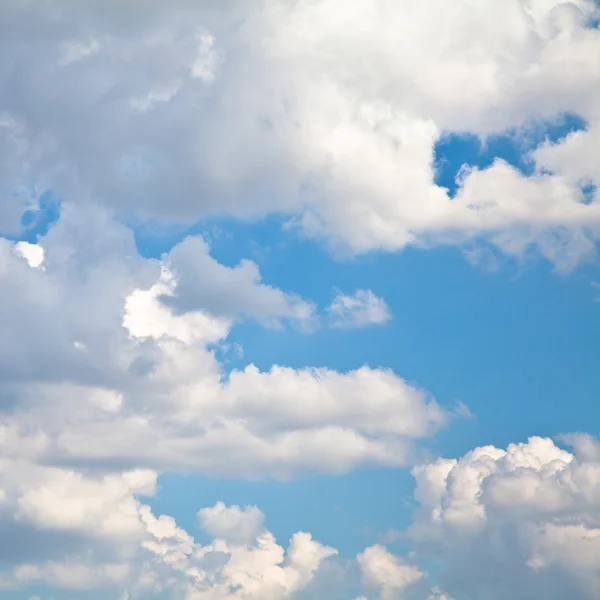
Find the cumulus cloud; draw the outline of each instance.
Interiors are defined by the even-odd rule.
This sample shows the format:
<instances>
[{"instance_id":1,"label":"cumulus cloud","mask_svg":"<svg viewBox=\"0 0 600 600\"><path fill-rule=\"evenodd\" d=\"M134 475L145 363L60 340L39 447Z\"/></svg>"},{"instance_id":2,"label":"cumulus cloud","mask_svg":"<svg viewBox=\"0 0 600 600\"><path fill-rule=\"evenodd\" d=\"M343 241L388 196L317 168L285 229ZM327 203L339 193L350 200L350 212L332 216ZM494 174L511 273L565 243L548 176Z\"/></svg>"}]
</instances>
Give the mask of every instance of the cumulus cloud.
<instances>
[{"instance_id":1,"label":"cumulus cloud","mask_svg":"<svg viewBox=\"0 0 600 600\"><path fill-rule=\"evenodd\" d=\"M330 320L332 326L342 328L365 327L371 325L376 325L383 324L391 319L391 315L387 304L384 299L378 297L370 290L357 289L352 295L346 295L340 292L336 296L327 310Z\"/></svg>"},{"instance_id":2,"label":"cumulus cloud","mask_svg":"<svg viewBox=\"0 0 600 600\"><path fill-rule=\"evenodd\" d=\"M243 316L255 318L265 323L277 325L282 319L294 322L309 329L316 321L314 305L292 294L287 294L262 282L258 267L253 261L245 260L235 267L228 267L219 263L209 255L209 247L203 239L198 237L189 237L171 249L165 260L168 269L175 277L177 282L173 292L164 296L162 300L178 313L196 311L202 309L218 317L233 319Z\"/></svg>"},{"instance_id":3,"label":"cumulus cloud","mask_svg":"<svg viewBox=\"0 0 600 600\"><path fill-rule=\"evenodd\" d=\"M534 151L535 162L540 168L561 174L577 182L600 184L600 179L598 175L598 154L596 150L600 141L600 124L595 123L586 130L571 133L557 143L546 142Z\"/></svg>"},{"instance_id":4,"label":"cumulus cloud","mask_svg":"<svg viewBox=\"0 0 600 600\"><path fill-rule=\"evenodd\" d=\"M512 444L505 450L489 446L477 448L458 460L441 459L413 470L417 485L415 495L420 507L409 533L419 549L440 559L444 566L442 581L447 591L455 597L474 596L495 599L507 598L524 599L534 597L553 599L571 598L592 599L600 594L600 580L597 569L600 553L600 525L598 508L600 473L598 443L586 435L567 438L576 445L574 453L561 449L549 439L532 437L526 443Z\"/></svg>"},{"instance_id":5,"label":"cumulus cloud","mask_svg":"<svg viewBox=\"0 0 600 600\"><path fill-rule=\"evenodd\" d=\"M198 514L199 521L203 529L214 537L231 541L247 542L257 538L260 533L264 531L264 516L260 510L256 507L247 507L243 510L238 506L227 507L224 503L219 502L212 507L201 509Z\"/></svg>"},{"instance_id":6,"label":"cumulus cloud","mask_svg":"<svg viewBox=\"0 0 600 600\"><path fill-rule=\"evenodd\" d=\"M0 589L23 590L44 586L68 593L82 591L100 597L187 599L284 599L306 590L336 550L315 542L307 532L294 535L286 552L273 538L258 508L217 505L199 510L199 524L214 541L202 547L168 515L155 515L144 499L155 494L158 473L167 469L256 478L287 478L302 472L342 473L364 464L397 466L410 464L418 452L417 442L436 433L452 416L424 391L410 385L390 370L364 367L344 373L324 368L294 369L275 365L265 373L251 364L226 375L210 345L224 342L238 319L269 315L286 321L294 317L287 309L304 301L268 285L213 260L203 240L197 247L198 264L190 271L180 268L176 248L158 261L138 255L132 232L103 208L65 203L59 219L34 245L0 239L0 282L14 293L2 296L0 315L5 343L0 358L2 373L0 416L0 558L7 566L0 578ZM211 294L227 296L231 286L241 292L226 313L219 312ZM186 302L176 309L168 303L189 280Z\"/></svg>"},{"instance_id":7,"label":"cumulus cloud","mask_svg":"<svg viewBox=\"0 0 600 600\"><path fill-rule=\"evenodd\" d=\"M200 527L213 539L203 544L198 542L169 515L157 515L141 499L153 495L156 487L156 473L138 471L102 476L84 475L68 469L47 468L21 462L13 470L12 485L0 508L0 530L14 522L30 544L35 540L26 528L30 523L41 529L50 527L56 543L51 558L36 556L31 544L24 556L11 555L0 579L0 590L31 590L40 585L52 587L60 597L69 597L70 592L91 594L90 598L117 597L125 599L152 598L167 600L280 600L312 596L320 579L327 582L327 576L334 568L343 578L326 588L327 593L345 593L352 585L354 568L362 574L362 588L384 599L403 597L405 592L418 593L409 598L429 599L425 573L380 546L368 547L354 558L338 560L338 550L315 541L309 533L300 531L291 536L286 550L264 525L265 517L256 506L227 506L221 502L199 510ZM44 497L36 511L17 512L34 495L41 499L41 489ZM432 598L445 598L434 591ZM10 468L4 460L2 469Z\"/></svg>"},{"instance_id":8,"label":"cumulus cloud","mask_svg":"<svg viewBox=\"0 0 600 600\"><path fill-rule=\"evenodd\" d=\"M326 369L294 369L275 366L265 373L250 365L225 377L208 343L225 338L233 322L198 308L177 313L161 300L173 284L165 262L144 259L135 253L130 232L101 211L88 214L68 206L58 222L40 242L43 269L35 266L13 242L3 241L1 277L16 294L4 296L0 308L6 340L18 340L19 353L3 354L0 497L1 558L12 566L0 581L4 590L44 584L67 589L111 590L131 597L200 598L287 598L307 587L334 551L299 533L285 552L268 531L258 508L217 505L200 510L198 520L214 542L200 547L169 515L155 515L140 499L155 492L157 472L168 468L253 477L287 477L302 471L343 472L362 464L405 465L414 458L414 441L434 434L451 416L424 393L389 371L364 367L345 374ZM593 437L580 435L564 438L575 448L572 453L541 437L506 448L479 447L460 459L442 459L414 468L419 509L409 533L419 557L434 556L443 564L437 590L431 590L423 569L377 545L366 549L355 559L366 592L381 597L444 598L486 594L491 598L595 598L600 590L596 567L599 559L598 488L600 451Z\"/></svg>"},{"instance_id":9,"label":"cumulus cloud","mask_svg":"<svg viewBox=\"0 0 600 600\"><path fill-rule=\"evenodd\" d=\"M405 589L423 578L423 574L415 566L406 564L382 546L371 546L357 556L357 560L367 586L372 586L380 589L380 596L382 600L388 600L402 596Z\"/></svg>"},{"instance_id":10,"label":"cumulus cloud","mask_svg":"<svg viewBox=\"0 0 600 600\"><path fill-rule=\"evenodd\" d=\"M210 345L224 343L236 321L246 315L285 320L312 318L312 306L299 298L257 281L255 268L227 268L209 256L205 242L188 239L182 243L191 271L180 268L179 245L160 261L144 259L137 253L131 231L111 218L104 210L66 205L59 220L34 248L2 240L2 285L16 292L3 298L0 308L5 343L1 354L3 419L0 446L11 456L25 455L54 464L86 464L98 467L190 469L213 474L235 474L256 479L265 476L288 477L299 471L343 472L362 464L405 465L414 457L417 440L430 437L452 417L425 392L410 385L391 371L364 367L343 374L330 369L293 369L275 365L264 373L251 364L226 374ZM24 250L43 259L43 269L31 266L22 256ZM182 301L177 310L169 304Z\"/></svg>"},{"instance_id":11,"label":"cumulus cloud","mask_svg":"<svg viewBox=\"0 0 600 600\"><path fill-rule=\"evenodd\" d=\"M590 0L510 0L503 2L437 1L425 9L415 0L345 3L338 0L311 0L300 3L230 3L226 10L213 11L210 2L138 3L48 1L42 6L23 0L2 6L0 81L5 91L0 106L2 137L0 173L3 183L2 230L18 230L20 212L35 204L40 194L15 190L52 189L72 202L98 201L128 215L159 220L194 221L210 215L248 218L273 213L286 215L304 232L352 252L486 240L517 258L533 246L565 271L590 254L600 229L599 203L583 195L582 185L594 172L594 141L598 127L600 33L592 22L597 6ZM473 133L483 137L558 117L568 111L588 122L588 130L531 153L538 170L527 177L500 163L464 175L456 199L434 183L434 146L444 132ZM256 281L252 265L244 263L237 274Z\"/></svg>"},{"instance_id":12,"label":"cumulus cloud","mask_svg":"<svg viewBox=\"0 0 600 600\"><path fill-rule=\"evenodd\" d=\"M51 527L56 543L50 560L37 559L32 549L25 557L10 556L0 579L0 590L26 590L38 585L50 586L61 593L91 591L125 598L204 599L284 599L306 587L317 575L324 561L338 554L336 550L314 541L309 533L299 532L293 535L286 550L277 543L273 535L263 527L245 529L246 536L240 539L231 528L224 536L224 519L262 521L263 517L257 507L228 508L221 504L201 510L203 526L208 533L219 536L206 545L199 544L168 515L156 515L136 497L140 494L145 496L154 494L156 473L129 472L101 478L87 476L65 469L34 467L33 478L21 462L14 471L13 487L3 501L0 513L0 529L12 520L19 526L19 535L28 535L26 525L32 523L40 528ZM31 506L32 496L39 499L34 510L21 510L24 505ZM79 546L70 535L75 530L81 538Z\"/></svg>"}]
</instances>

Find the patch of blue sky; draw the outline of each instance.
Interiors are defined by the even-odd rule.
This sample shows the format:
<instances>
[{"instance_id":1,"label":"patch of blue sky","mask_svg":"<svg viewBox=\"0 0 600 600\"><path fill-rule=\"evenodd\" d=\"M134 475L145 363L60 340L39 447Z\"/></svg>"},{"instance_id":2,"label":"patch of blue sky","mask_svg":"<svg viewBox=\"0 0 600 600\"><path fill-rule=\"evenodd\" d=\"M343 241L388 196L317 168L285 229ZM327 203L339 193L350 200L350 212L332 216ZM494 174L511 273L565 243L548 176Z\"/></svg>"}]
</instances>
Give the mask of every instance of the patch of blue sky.
<instances>
[{"instance_id":1,"label":"patch of blue sky","mask_svg":"<svg viewBox=\"0 0 600 600\"><path fill-rule=\"evenodd\" d=\"M535 167L529 156L530 151L546 140L555 143L572 132L585 129L587 124L578 115L567 113L550 122L529 122L525 127L498 135L492 135L484 140L473 134L457 134L450 132L442 136L435 149L436 182L439 186L447 188L452 198L458 189L456 178L463 165L476 166L481 169L488 167L498 158L512 165L526 175L531 175Z\"/></svg>"},{"instance_id":2,"label":"patch of blue sky","mask_svg":"<svg viewBox=\"0 0 600 600\"><path fill-rule=\"evenodd\" d=\"M52 224L58 220L60 215L61 200L52 191L48 190L41 193L30 206L26 209L21 218L21 230L16 233L8 233L0 232L1 236L14 241L26 241L30 243L36 243L39 237L45 235ZM33 189L28 191L28 196L33 196L37 193Z\"/></svg>"}]
</instances>

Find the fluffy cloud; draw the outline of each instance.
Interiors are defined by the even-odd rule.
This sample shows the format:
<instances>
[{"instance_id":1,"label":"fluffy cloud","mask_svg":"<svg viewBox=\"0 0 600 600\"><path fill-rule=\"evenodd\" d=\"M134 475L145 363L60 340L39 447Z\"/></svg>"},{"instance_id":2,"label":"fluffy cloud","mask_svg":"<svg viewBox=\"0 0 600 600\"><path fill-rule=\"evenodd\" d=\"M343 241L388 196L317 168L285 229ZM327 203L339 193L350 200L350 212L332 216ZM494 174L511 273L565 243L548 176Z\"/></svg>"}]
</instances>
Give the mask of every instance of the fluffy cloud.
<instances>
[{"instance_id":1,"label":"fluffy cloud","mask_svg":"<svg viewBox=\"0 0 600 600\"><path fill-rule=\"evenodd\" d=\"M413 470L417 485L415 496L421 507L409 532L420 550L442 560L445 568L442 579L445 588L456 598L474 596L495 599L509 598L522 599L536 597L558 600L564 598L593 599L600 593L600 580L597 569L600 558L600 463L597 443L585 436L575 436L569 439L576 446L575 454L559 448L550 439L532 438L526 443L512 444L505 450L489 446L474 449L459 460L441 459Z\"/></svg>"},{"instance_id":2,"label":"fluffy cloud","mask_svg":"<svg viewBox=\"0 0 600 600\"><path fill-rule=\"evenodd\" d=\"M36 246L2 241L2 286L15 291L0 302L0 314L5 342L0 358L3 398L0 444L7 455L51 462L126 468L185 468L209 473L287 477L298 471L344 472L360 464L406 465L412 458L417 440L431 436L448 422L450 415L424 392L410 385L390 371L365 367L344 374L327 369L294 369L276 366L263 373L251 364L226 375L210 345L223 343L235 321L244 316L302 321L313 319L311 304L258 281L256 267L229 268L210 258L205 242L189 238L159 261L143 259L136 250L131 231L102 211L66 205L59 220ZM183 254L188 268L181 268ZM229 304L218 299L231 297Z\"/></svg>"},{"instance_id":3,"label":"fluffy cloud","mask_svg":"<svg viewBox=\"0 0 600 600\"><path fill-rule=\"evenodd\" d=\"M55 544L51 558L37 557L30 545L24 556L6 555L11 569L4 570L0 582L0 589L23 590L42 584L62 591L93 591L125 598L204 599L285 599L310 584L326 559L337 554L337 550L318 544L308 533L298 532L291 538L287 552L264 527L246 528L243 540L224 521L262 523L264 517L256 507L226 507L220 503L201 511L201 521L207 533L219 536L205 546L199 544L168 515L155 516L149 506L141 503L136 496L154 494L156 473L131 472L103 477L90 477L65 469L33 467L33 477L27 465L20 464L13 474L14 485L3 499L0 514L0 528L4 529L13 522L13 532L25 537L30 544L36 540L26 526L33 525L40 530L51 528Z\"/></svg>"},{"instance_id":4,"label":"fluffy cloud","mask_svg":"<svg viewBox=\"0 0 600 600\"><path fill-rule=\"evenodd\" d=\"M509 0L505 2L437 1L425 9L415 0L346 3L339 0L311 0L300 3L263 1L254 6L232 1L226 10L212 10L210 2L140 3L48 1L43 5L21 0L2 7L0 80L4 91L0 105L2 140L0 172L3 185L2 229L17 229L20 212L35 204L42 190L51 189L73 202L99 201L128 215L161 220L194 221L209 215L255 217L270 213L286 214L307 235L328 238L333 245L354 252L485 239L515 257L533 245L564 270L591 253L600 225L599 203L585 200L580 179L593 171L594 141L598 124L600 33L591 25L597 6L590 0ZM500 163L464 176L456 199L434 184L435 144L444 132L469 132L485 136L557 117L572 111L589 123L589 133L575 135L549 149L546 144L532 154L539 171L528 178ZM286 316L301 309L271 294L271 301ZM257 284L252 265L244 263L236 274Z\"/></svg>"},{"instance_id":5,"label":"fluffy cloud","mask_svg":"<svg viewBox=\"0 0 600 600\"><path fill-rule=\"evenodd\" d=\"M199 521L205 531L214 537L231 541L238 541L244 543L257 538L259 534L264 531L264 516L260 510L256 507L249 507L242 509L238 506L227 507L224 503L218 502L215 506L208 508L201 509L198 514Z\"/></svg>"},{"instance_id":6,"label":"fluffy cloud","mask_svg":"<svg viewBox=\"0 0 600 600\"><path fill-rule=\"evenodd\" d=\"M265 517L257 507L227 506L221 503L201 509L198 514L202 529L214 539L205 544L198 543L168 515L157 515L139 499L155 492L156 474L151 472L127 472L103 477L85 476L67 469L47 468L20 463L14 473L14 487L4 499L0 516L0 528L5 528L11 520L20 528L16 531L30 543L34 541L26 527L32 524L41 530L50 528L55 542L50 557L37 556L30 544L23 556L9 555L7 567L0 578L0 589L25 591L39 585L50 586L65 597L70 592L88 592L94 599L109 596L127 599L150 598L170 600L280 600L310 596L314 585L335 568L342 577L327 593L344 593L351 586L353 569L362 573L364 589L375 593L384 600L397 597L421 599L446 598L434 592L429 596L424 573L380 546L370 546L351 560L337 560L337 550L316 542L308 532L296 532L285 550L264 525ZM37 497L35 511L20 511L22 505L31 505L31 497Z\"/></svg>"},{"instance_id":7,"label":"fluffy cloud","mask_svg":"<svg viewBox=\"0 0 600 600\"><path fill-rule=\"evenodd\" d=\"M388 600L402 596L406 588L422 579L423 575L416 567L406 564L381 546L373 546L368 548L362 553L358 555L357 560L367 586L371 586L380 589L380 596L382 600Z\"/></svg>"},{"instance_id":8,"label":"fluffy cloud","mask_svg":"<svg viewBox=\"0 0 600 600\"><path fill-rule=\"evenodd\" d=\"M166 260L167 268L177 277L177 284L174 292L166 296L163 300L178 313L204 310L217 317L234 319L240 316L253 317L267 323L277 324L282 319L292 320L305 327L311 327L311 323L315 321L314 306L298 297L261 283L261 277L257 266L254 262L247 260L232 268L220 264L209 255L209 248L204 239L197 237L184 240L171 250Z\"/></svg>"},{"instance_id":9,"label":"fluffy cloud","mask_svg":"<svg viewBox=\"0 0 600 600\"><path fill-rule=\"evenodd\" d=\"M600 119L592 124L588 129L571 133L563 139L554 144L547 142L536 149L533 153L533 157L538 167L561 175L578 184L600 186L600 167L597 149L600 144Z\"/></svg>"},{"instance_id":10,"label":"fluffy cloud","mask_svg":"<svg viewBox=\"0 0 600 600\"><path fill-rule=\"evenodd\" d=\"M131 232L103 208L64 204L59 220L34 244L0 240L0 281L12 293L3 296L0 306L3 335L0 440L0 558L7 566L0 579L1 589L14 590L44 586L59 590L128 598L201 599L284 599L306 590L336 550L318 544L307 532L294 535L286 552L265 527L263 514L255 507L226 507L222 502L199 511L199 524L215 540L202 547L168 515L155 515L143 499L155 493L158 472L168 469L257 478L289 476L308 471L341 473L363 464L408 465L417 453L416 442L432 435L452 417L423 391L408 384L391 371L364 367L343 374L329 369L292 369L275 365L265 373L251 365L226 375L210 345L223 343L236 321L243 317L303 319L287 308L310 305L259 280L214 261L203 241L185 240L185 252L192 250L191 271L180 267L178 247L158 261L139 256ZM236 305L220 313L212 298L239 289ZM183 287L187 304L171 307Z\"/></svg>"},{"instance_id":11,"label":"fluffy cloud","mask_svg":"<svg viewBox=\"0 0 600 600\"><path fill-rule=\"evenodd\" d=\"M346 295L341 292L337 294L332 303L327 309L331 322L334 327L348 328L355 327L363 327L371 325L383 324L391 319L391 315L387 303L383 299L378 297L370 290L364 290L358 289L351 295Z\"/></svg>"},{"instance_id":12,"label":"fluffy cloud","mask_svg":"<svg viewBox=\"0 0 600 600\"><path fill-rule=\"evenodd\" d=\"M342 473L362 464L407 465L415 455L414 441L431 435L449 420L449 415L421 392L412 388L390 372L363 369L345 374L328 371L298 371L276 367L263 374L253 367L230 374L228 383L219 383L219 373L199 376L195 367L205 354L185 355L177 344L166 347L150 375L136 375L122 392L84 386L45 384L16 389L17 398L23 398L5 419L3 446L5 452L17 454L31 447L31 452L45 460L93 465L149 466L154 468L191 469L207 473L257 478L273 476L286 478L297 472L314 471Z\"/></svg>"}]
</instances>

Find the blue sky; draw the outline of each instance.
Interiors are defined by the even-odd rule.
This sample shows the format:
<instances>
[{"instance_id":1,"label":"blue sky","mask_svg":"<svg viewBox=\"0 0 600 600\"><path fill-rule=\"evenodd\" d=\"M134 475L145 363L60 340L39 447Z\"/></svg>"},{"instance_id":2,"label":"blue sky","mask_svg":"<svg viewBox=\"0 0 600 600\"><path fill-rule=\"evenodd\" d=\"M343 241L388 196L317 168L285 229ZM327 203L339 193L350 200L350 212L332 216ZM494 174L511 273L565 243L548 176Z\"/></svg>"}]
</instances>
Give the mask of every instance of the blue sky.
<instances>
[{"instance_id":1,"label":"blue sky","mask_svg":"<svg viewBox=\"0 0 600 600\"><path fill-rule=\"evenodd\" d=\"M378 3L313 0L301 5L237 5L212 11L206 2L115 6L94 0L75 9L68 0L52 0L39 13L18 1L0 9L0 122L0 323L5 335L0 360L0 593L9 600L153 599L162 600L470 600L597 598L600 593L600 453L599 432L600 274L597 252L600 235L600 112L598 6L588 0L483 2L433 2L431 19L411 0ZM133 161L140 170L123 174L123 161Z\"/></svg>"}]
</instances>

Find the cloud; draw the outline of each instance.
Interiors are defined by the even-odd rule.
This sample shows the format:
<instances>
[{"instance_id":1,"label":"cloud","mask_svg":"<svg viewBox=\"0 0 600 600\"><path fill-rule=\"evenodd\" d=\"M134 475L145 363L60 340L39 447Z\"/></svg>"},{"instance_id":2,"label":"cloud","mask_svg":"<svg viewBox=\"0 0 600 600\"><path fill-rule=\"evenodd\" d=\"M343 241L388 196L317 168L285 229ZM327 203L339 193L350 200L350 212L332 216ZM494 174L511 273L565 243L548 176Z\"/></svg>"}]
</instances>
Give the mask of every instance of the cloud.
<instances>
[{"instance_id":1,"label":"cloud","mask_svg":"<svg viewBox=\"0 0 600 600\"><path fill-rule=\"evenodd\" d=\"M2 286L13 291L0 300L0 321L3 327L0 449L0 557L8 566L0 578L2 590L32 589L43 585L58 590L131 598L281 599L333 585L342 566L320 568L337 553L301 532L292 537L287 552L273 539L258 508L217 505L199 510L198 521L214 541L202 547L168 515L155 515L144 500L155 493L158 473L172 469L259 479L268 477L287 478L305 472L342 473L362 465L409 465L419 453L418 443L446 425L453 416L424 391L410 385L390 370L363 367L344 373L324 368L295 369L275 365L263 372L251 364L225 375L210 345L225 342L238 319L260 315L290 320L289 307L304 302L258 280L214 260L205 244L184 243L185 253L192 249L191 271L183 270L177 248L157 261L138 255L132 232L103 208L64 203L59 219L34 245L0 240ZM239 290L235 303L223 313L212 299ZM187 285L187 302L176 310L166 301Z\"/></svg>"},{"instance_id":2,"label":"cloud","mask_svg":"<svg viewBox=\"0 0 600 600\"><path fill-rule=\"evenodd\" d=\"M357 560L367 586L373 586L380 589L381 599L386 600L396 598L403 594L406 588L419 581L423 578L423 574L416 567L406 564L382 546L371 546L358 555Z\"/></svg>"},{"instance_id":3,"label":"cloud","mask_svg":"<svg viewBox=\"0 0 600 600\"><path fill-rule=\"evenodd\" d=\"M388 307L385 300L376 296L371 290L366 290L358 289L351 295L346 295L340 292L336 296L327 310L332 326L343 328L365 327L371 325L375 325L384 324L392 318Z\"/></svg>"},{"instance_id":4,"label":"cloud","mask_svg":"<svg viewBox=\"0 0 600 600\"><path fill-rule=\"evenodd\" d=\"M520 259L533 250L565 273L592 256L600 234L598 163L600 36L596 3L586 0L493 0L348 2L341 0L234 2L215 12L210 2L118 0L18 0L0 4L0 233L0 330L0 533L0 589L10 591L48 586L105 597L201 600L280 600L309 595L334 573L352 584L355 571L363 578L352 594L445 600L451 597L589 599L600 596L599 457L598 442L583 435L570 437L571 452L542 437L506 448L480 447L458 459L440 459L415 468L417 513L409 534L417 552L404 559L374 545L349 560L301 531L285 547L274 539L259 508L217 505L200 509L198 520L212 541L201 545L169 515L155 514L146 502L164 470L253 478L289 478L302 473L343 473L364 465L407 467L420 457L420 441L430 438L456 416L391 370L363 367L341 373L332 369L245 366L227 373L215 350L244 318L269 326L315 327L314 303L264 280L256 263L246 259L233 266L217 262L204 238L188 237L158 260L141 257L127 223L188 224L212 218L258 219L275 214L291 230L348 254L450 245L491 249L467 253L477 263L498 252ZM573 112L586 123L585 129L527 151L532 169L527 175L498 158L485 168L469 165L459 173L454 197L435 183L435 148L442 135L470 133L483 138L549 122ZM391 316L384 301L367 289L340 294L328 309L333 324L350 327L384 322ZM48 190L63 200L60 218L35 243L17 242L26 212L35 211ZM418 559L437 559L442 569L433 589Z\"/></svg>"},{"instance_id":5,"label":"cloud","mask_svg":"<svg viewBox=\"0 0 600 600\"><path fill-rule=\"evenodd\" d=\"M6 455L43 461L47 464L126 469L187 469L211 474L285 478L306 471L342 473L363 464L406 465L418 451L417 441L431 437L453 417L425 393L388 370L363 367L343 374L330 369L295 369L275 365L263 372L251 364L226 374L210 345L225 343L232 327L245 315L266 319L303 320L312 316L312 304L259 281L255 267L229 268L212 259L203 240L186 240L160 261L145 259L137 253L131 231L117 222L103 209L66 205L59 219L37 243L44 256L43 269L32 268L14 243L2 240L2 286L15 291L0 301L0 317L5 343L0 353L2 430L0 445ZM180 306L177 310L170 307L171 300Z\"/></svg>"},{"instance_id":6,"label":"cloud","mask_svg":"<svg viewBox=\"0 0 600 600\"><path fill-rule=\"evenodd\" d=\"M15 249L28 263L30 267L37 268L42 267L44 259L44 249L39 245L22 241L15 244Z\"/></svg>"},{"instance_id":7,"label":"cloud","mask_svg":"<svg viewBox=\"0 0 600 600\"><path fill-rule=\"evenodd\" d=\"M99 202L126 215L163 222L195 222L211 215L253 219L268 214L284 215L305 234L352 253L477 242L481 237L503 252L519 257L534 248L565 272L591 253L600 229L598 202L589 202L581 188L594 173L594 141L599 122L597 81L600 32L592 25L596 7L592 0L480 2L438 0L425 11L416 0L354 3L350 8L338 0L310 0L300 3L230 3L227 10L213 11L210 2L141 3L87 2L83 5L50 0L43 8L24 0L1 7L0 80L7 82L0 107L3 132L0 167L3 188L2 231L18 230L20 213L36 203L40 194L15 190L50 189L73 203ZM464 174L456 199L435 184L434 146L444 133L471 133L484 137L555 119L568 112L581 116L589 128L553 145L544 144L531 154L537 172L527 177L500 163ZM237 273L253 279L253 266L246 262ZM22 39L36 39L24 51Z\"/></svg>"},{"instance_id":8,"label":"cloud","mask_svg":"<svg viewBox=\"0 0 600 600\"><path fill-rule=\"evenodd\" d=\"M597 597L600 590L597 566L600 555L600 524L598 510L600 467L597 442L586 436L571 436L568 440L575 444L575 454L559 448L549 439L532 437L526 443L510 444L505 451L491 446L478 447L458 460L441 459L413 469L417 485L415 495L420 507L409 533L421 552L435 557L443 562L441 581L452 596L485 596L492 600L510 597L517 600L534 597L553 599L572 598L591 599Z\"/></svg>"},{"instance_id":9,"label":"cloud","mask_svg":"<svg viewBox=\"0 0 600 600\"><path fill-rule=\"evenodd\" d=\"M182 353L178 344L165 344L148 375L133 373L122 393L114 390L106 397L99 388L68 384L33 384L15 389L17 405L5 419L3 452L18 454L28 449L46 461L109 467L113 465L192 470L215 475L235 475L247 478L284 477L307 471L342 473L364 464L399 466L407 465L417 453L416 441L432 435L449 421L450 415L422 392L412 388L392 373L365 368L344 374L326 370L302 370L274 367L267 373L253 367L233 372L224 384L219 383L220 373L198 372L198 364L206 355L205 351L190 354Z\"/></svg>"},{"instance_id":10,"label":"cloud","mask_svg":"<svg viewBox=\"0 0 600 600\"><path fill-rule=\"evenodd\" d=\"M209 247L203 239L198 237L188 237L173 248L165 259L166 267L173 275L176 283L172 292L161 299L177 313L181 313L204 310L215 316L232 320L242 316L255 318L264 323L276 325L283 320L295 322L304 328L310 328L316 321L314 305L292 294L287 294L278 289L262 283L258 267L253 261L245 260L235 267L228 267L219 263L209 255Z\"/></svg>"},{"instance_id":11,"label":"cloud","mask_svg":"<svg viewBox=\"0 0 600 600\"><path fill-rule=\"evenodd\" d=\"M559 174L578 184L592 184L596 186L600 186L600 160L598 156L597 148L600 143L600 120L589 126L586 130L571 133L561 140L555 143L546 142L533 151L533 157L538 168Z\"/></svg>"},{"instance_id":12,"label":"cloud","mask_svg":"<svg viewBox=\"0 0 600 600\"><path fill-rule=\"evenodd\" d=\"M256 507L246 507L242 509L237 506L226 507L223 502L218 502L215 506L201 509L198 514L199 521L203 529L214 537L228 541L249 542L258 537L264 530L264 514Z\"/></svg>"},{"instance_id":13,"label":"cloud","mask_svg":"<svg viewBox=\"0 0 600 600\"><path fill-rule=\"evenodd\" d=\"M107 476L82 475L69 469L47 468L21 462L13 472L13 484L0 509L0 531L11 519L20 524L32 523L39 528L51 527L55 541L51 559L37 559L30 544L28 557L11 557L0 579L0 589L28 591L40 585L49 586L62 597L71 592L88 592L92 598L111 596L130 600L140 598L203 600L279 600L308 597L318 589L331 594L344 592L353 586L355 569L363 575L361 589L377 592L383 600L410 592L410 598L429 599L425 573L380 546L372 546L350 559L340 559L336 549L319 543L307 532L295 532L285 549L264 525L264 515L256 506L227 506L221 501L198 512L201 527L212 539L203 545L178 526L170 515L157 515L139 499L155 492L156 473L124 472ZM42 513L28 511L17 513L18 507L43 489L44 499ZM75 531L81 536L82 546L74 545L68 534ZM331 579L330 574L335 571L339 578ZM4 472L0 472L0 479L5 482ZM446 597L432 594L431 599Z\"/></svg>"},{"instance_id":14,"label":"cloud","mask_svg":"<svg viewBox=\"0 0 600 600\"><path fill-rule=\"evenodd\" d=\"M0 589L25 590L38 585L52 586L57 591L94 591L130 598L264 598L283 599L307 586L314 578L324 561L337 554L337 550L319 544L307 533L299 532L292 536L287 551L277 543L272 534L262 526L254 530L246 528L246 536L222 535L206 545L199 544L168 515L154 516L149 506L141 503L137 495L153 495L157 474L136 472L100 477L84 476L72 470L37 467L20 463L11 475L14 485L4 499L0 513L0 529L11 519L20 524L32 523L39 528L51 528L56 541L64 539L67 545L56 544L52 560L36 561L30 548L30 559L11 559L0 581ZM223 534L223 519L236 513L237 520L263 518L256 506L242 510L220 504L201 510L203 527L210 533ZM84 550L69 544L67 534L75 529L84 538ZM7 481L3 471L0 475L3 484ZM33 505L36 510L21 510Z\"/></svg>"}]
</instances>

